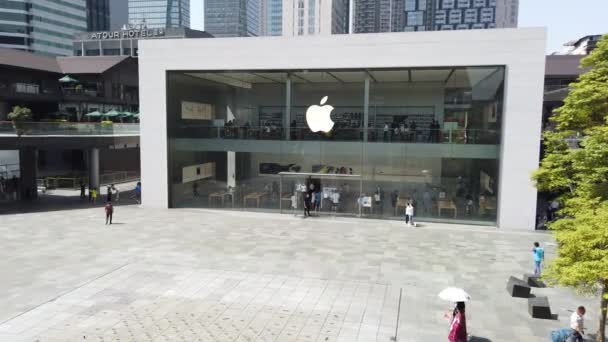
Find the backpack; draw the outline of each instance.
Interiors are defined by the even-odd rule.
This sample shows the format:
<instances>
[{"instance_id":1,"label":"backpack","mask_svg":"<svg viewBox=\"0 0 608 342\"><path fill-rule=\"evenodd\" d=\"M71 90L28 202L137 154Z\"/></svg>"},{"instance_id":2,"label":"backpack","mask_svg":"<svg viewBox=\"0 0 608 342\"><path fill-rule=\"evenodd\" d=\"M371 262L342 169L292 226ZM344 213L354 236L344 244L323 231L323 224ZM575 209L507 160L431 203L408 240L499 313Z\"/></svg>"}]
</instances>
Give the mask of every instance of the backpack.
<instances>
[{"instance_id":1,"label":"backpack","mask_svg":"<svg viewBox=\"0 0 608 342\"><path fill-rule=\"evenodd\" d=\"M565 329L556 330L551 332L551 341L554 342L567 342L568 338L571 336L571 332L572 330L568 328L563 328Z\"/></svg>"}]
</instances>

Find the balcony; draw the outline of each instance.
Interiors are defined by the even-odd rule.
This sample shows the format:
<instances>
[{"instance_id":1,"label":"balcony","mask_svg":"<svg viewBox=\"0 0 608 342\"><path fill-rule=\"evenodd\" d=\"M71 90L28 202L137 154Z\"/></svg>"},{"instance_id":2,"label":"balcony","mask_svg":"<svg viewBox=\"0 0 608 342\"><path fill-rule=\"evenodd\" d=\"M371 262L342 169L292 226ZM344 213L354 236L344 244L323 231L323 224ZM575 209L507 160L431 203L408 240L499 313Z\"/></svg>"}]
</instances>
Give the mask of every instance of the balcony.
<instances>
[{"instance_id":1,"label":"balcony","mask_svg":"<svg viewBox=\"0 0 608 342\"><path fill-rule=\"evenodd\" d=\"M372 128L367 129L334 127L330 133L314 133L307 127L295 127L289 128L289 140L284 128L269 126L261 127L233 126L217 127L184 125L177 129L179 133L175 134L179 138L257 140L323 141L362 142L361 141L387 143L452 144L495 145L500 144L500 131L485 129L404 129L400 128L396 129Z\"/></svg>"},{"instance_id":2,"label":"balcony","mask_svg":"<svg viewBox=\"0 0 608 342\"><path fill-rule=\"evenodd\" d=\"M21 83L13 83L9 84L0 84L0 97L14 99L32 101L56 101L60 94L59 90L55 88L43 87L37 84Z\"/></svg>"},{"instance_id":3,"label":"balcony","mask_svg":"<svg viewBox=\"0 0 608 342\"><path fill-rule=\"evenodd\" d=\"M23 136L71 136L75 137L90 136L139 136L139 124L112 123L114 124L97 123L54 122L51 123L43 122L25 122L20 124L20 128L23 132ZM0 136L16 136L16 130L12 122L0 122Z\"/></svg>"}]
</instances>

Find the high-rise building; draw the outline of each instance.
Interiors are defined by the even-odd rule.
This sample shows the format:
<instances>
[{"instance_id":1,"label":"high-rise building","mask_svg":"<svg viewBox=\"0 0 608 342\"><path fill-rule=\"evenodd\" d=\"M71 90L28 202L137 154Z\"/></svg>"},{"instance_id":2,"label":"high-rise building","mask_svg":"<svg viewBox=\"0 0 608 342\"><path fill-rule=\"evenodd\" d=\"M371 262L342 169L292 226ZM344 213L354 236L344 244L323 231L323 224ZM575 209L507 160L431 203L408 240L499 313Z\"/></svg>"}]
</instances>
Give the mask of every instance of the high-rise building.
<instances>
[{"instance_id":1,"label":"high-rise building","mask_svg":"<svg viewBox=\"0 0 608 342\"><path fill-rule=\"evenodd\" d=\"M87 31L87 9L85 0L37 0L33 2L29 2L10 0L0 1L0 20L2 24L0 28L0 47L14 48L49 55L72 55L72 40L74 32Z\"/></svg>"},{"instance_id":2,"label":"high-rise building","mask_svg":"<svg viewBox=\"0 0 608 342\"><path fill-rule=\"evenodd\" d=\"M248 8L246 0L205 0L205 31L217 37L239 37L248 36L247 26L248 22L247 10Z\"/></svg>"},{"instance_id":3,"label":"high-rise building","mask_svg":"<svg viewBox=\"0 0 608 342\"><path fill-rule=\"evenodd\" d=\"M86 0L87 12L87 31L105 31L110 29L110 0Z\"/></svg>"},{"instance_id":4,"label":"high-rise building","mask_svg":"<svg viewBox=\"0 0 608 342\"><path fill-rule=\"evenodd\" d=\"M148 28L165 28L190 27L190 0L128 0L129 24L135 26L142 25Z\"/></svg>"},{"instance_id":5,"label":"high-rise building","mask_svg":"<svg viewBox=\"0 0 608 342\"><path fill-rule=\"evenodd\" d=\"M110 25L109 30L118 30L129 23L129 19L128 15L129 11L128 1L122 0L110 0Z\"/></svg>"},{"instance_id":6,"label":"high-rise building","mask_svg":"<svg viewBox=\"0 0 608 342\"><path fill-rule=\"evenodd\" d=\"M349 0L331 0L327 1L315 0L283 0L282 36L292 36L322 34L340 34L349 32Z\"/></svg>"},{"instance_id":7,"label":"high-rise building","mask_svg":"<svg viewBox=\"0 0 608 342\"><path fill-rule=\"evenodd\" d=\"M274 36L278 36L282 35L282 23L283 9L282 0L262 0L262 35Z\"/></svg>"},{"instance_id":8,"label":"high-rise building","mask_svg":"<svg viewBox=\"0 0 608 342\"><path fill-rule=\"evenodd\" d=\"M435 0L432 30L483 29L513 27L517 27L518 7L519 0ZM415 26L406 21L406 30L414 30ZM406 0L406 13L407 13L407 2L420 2L420 0ZM428 10L426 15L429 15Z\"/></svg>"},{"instance_id":9,"label":"high-rise building","mask_svg":"<svg viewBox=\"0 0 608 342\"><path fill-rule=\"evenodd\" d=\"M404 0L354 0L354 33L386 32L403 31L404 19Z\"/></svg>"},{"instance_id":10,"label":"high-rise building","mask_svg":"<svg viewBox=\"0 0 608 342\"><path fill-rule=\"evenodd\" d=\"M519 0L355 0L354 13L354 33L401 31L456 30L463 29L479 29L517 27L518 10Z\"/></svg>"},{"instance_id":11,"label":"high-rise building","mask_svg":"<svg viewBox=\"0 0 608 342\"><path fill-rule=\"evenodd\" d=\"M262 35L262 20L264 19L261 14L262 10L262 4L266 0L247 0L246 17L247 15L247 36L258 36Z\"/></svg>"}]
</instances>

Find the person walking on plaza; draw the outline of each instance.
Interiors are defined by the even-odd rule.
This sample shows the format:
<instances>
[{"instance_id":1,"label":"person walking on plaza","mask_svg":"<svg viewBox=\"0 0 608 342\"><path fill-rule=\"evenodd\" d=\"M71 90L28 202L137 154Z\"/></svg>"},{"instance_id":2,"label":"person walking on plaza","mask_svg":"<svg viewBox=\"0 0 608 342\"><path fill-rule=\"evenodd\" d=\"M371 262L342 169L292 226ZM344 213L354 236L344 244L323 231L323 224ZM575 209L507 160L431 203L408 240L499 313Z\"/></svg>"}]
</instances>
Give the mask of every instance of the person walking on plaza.
<instances>
[{"instance_id":1,"label":"person walking on plaza","mask_svg":"<svg viewBox=\"0 0 608 342\"><path fill-rule=\"evenodd\" d=\"M406 216L405 220L407 225L413 226L414 224L413 218L414 216L414 208L411 202L408 202L405 211L405 216Z\"/></svg>"},{"instance_id":2,"label":"person walking on plaza","mask_svg":"<svg viewBox=\"0 0 608 342\"><path fill-rule=\"evenodd\" d=\"M114 184L113 185L112 183L111 188L114 198L115 202L118 202L119 200L119 193L120 193L118 189L116 188Z\"/></svg>"},{"instance_id":3,"label":"person walking on plaza","mask_svg":"<svg viewBox=\"0 0 608 342\"><path fill-rule=\"evenodd\" d=\"M86 198L85 191L85 185L83 181L81 181L80 184L80 197L81 199L85 199Z\"/></svg>"},{"instance_id":4,"label":"person walking on plaza","mask_svg":"<svg viewBox=\"0 0 608 342\"><path fill-rule=\"evenodd\" d=\"M310 216L310 208L312 204L311 203L311 197L309 192L308 191L304 191L302 192L304 203L304 217Z\"/></svg>"},{"instance_id":5,"label":"person walking on plaza","mask_svg":"<svg viewBox=\"0 0 608 342\"><path fill-rule=\"evenodd\" d=\"M112 203L109 201L108 201L105 206L106 221L105 224L112 224L113 211L114 209Z\"/></svg>"},{"instance_id":6,"label":"person walking on plaza","mask_svg":"<svg viewBox=\"0 0 608 342\"><path fill-rule=\"evenodd\" d=\"M454 308L452 319L450 325L450 329L448 337L449 342L467 342L468 338L466 324L465 306L465 302L457 302L455 310Z\"/></svg>"},{"instance_id":7,"label":"person walking on plaza","mask_svg":"<svg viewBox=\"0 0 608 342\"><path fill-rule=\"evenodd\" d=\"M544 261L544 249L540 246L539 242L534 242L534 246L532 250L534 258L535 267L534 271L534 275L539 276L541 275L541 268L542 264Z\"/></svg>"},{"instance_id":8,"label":"person walking on plaza","mask_svg":"<svg viewBox=\"0 0 608 342\"><path fill-rule=\"evenodd\" d=\"M133 197L137 202L139 205L141 202L141 193L142 189L141 186L141 182L138 182L135 188L135 193Z\"/></svg>"},{"instance_id":9,"label":"person walking on plaza","mask_svg":"<svg viewBox=\"0 0 608 342\"><path fill-rule=\"evenodd\" d=\"M112 202L112 190L111 186L107 186L107 190L106 188L107 194L107 199L106 197L107 202Z\"/></svg>"},{"instance_id":10,"label":"person walking on plaza","mask_svg":"<svg viewBox=\"0 0 608 342\"><path fill-rule=\"evenodd\" d=\"M579 306L575 312L571 315L570 320L570 327L572 331L571 335L567 342L583 342L584 340L583 335L584 337L584 317L586 310L584 306Z\"/></svg>"},{"instance_id":11,"label":"person walking on plaza","mask_svg":"<svg viewBox=\"0 0 608 342\"><path fill-rule=\"evenodd\" d=\"M97 188L93 187L90 191L91 195L91 198L92 204L96 204L96 202L98 194Z\"/></svg>"}]
</instances>

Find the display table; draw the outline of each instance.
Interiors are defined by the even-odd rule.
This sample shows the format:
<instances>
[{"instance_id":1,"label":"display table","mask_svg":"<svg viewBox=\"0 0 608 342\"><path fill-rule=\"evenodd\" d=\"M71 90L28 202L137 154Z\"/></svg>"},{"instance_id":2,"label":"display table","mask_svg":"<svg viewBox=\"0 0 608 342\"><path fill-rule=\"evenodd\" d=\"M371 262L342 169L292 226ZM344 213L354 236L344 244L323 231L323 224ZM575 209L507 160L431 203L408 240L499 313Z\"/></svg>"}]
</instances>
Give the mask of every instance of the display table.
<instances>
[{"instance_id":1,"label":"display table","mask_svg":"<svg viewBox=\"0 0 608 342\"><path fill-rule=\"evenodd\" d=\"M487 211L491 210L496 211L496 202L497 202L495 197L481 196L480 195L479 204L479 211L480 215L485 215Z\"/></svg>"},{"instance_id":2,"label":"display table","mask_svg":"<svg viewBox=\"0 0 608 342\"><path fill-rule=\"evenodd\" d=\"M441 200L437 200L437 204L438 214L440 216L443 209L453 210L455 219L457 216L457 209L456 205L452 200L444 199L439 199Z\"/></svg>"},{"instance_id":3,"label":"display table","mask_svg":"<svg viewBox=\"0 0 608 342\"><path fill-rule=\"evenodd\" d=\"M402 216L398 214L400 212L404 214L402 215L405 215L405 210L409 201L410 200L406 199L398 198L397 202L395 206L395 216ZM399 211L399 208L403 208L403 210L401 211Z\"/></svg>"},{"instance_id":4,"label":"display table","mask_svg":"<svg viewBox=\"0 0 608 342\"><path fill-rule=\"evenodd\" d=\"M233 194L230 192L225 191L227 192L216 192L209 194L208 198L209 202L209 206L210 205L212 204L214 200L219 200L221 203L221 207L224 207L225 205L225 200L226 196L230 196L232 200L232 198Z\"/></svg>"},{"instance_id":5,"label":"display table","mask_svg":"<svg viewBox=\"0 0 608 342\"><path fill-rule=\"evenodd\" d=\"M250 200L255 200L256 202L256 207L259 208L260 206L260 200L264 197L270 195L266 192L254 192L248 194L244 196L243 201L243 207L247 207L247 201Z\"/></svg>"}]
</instances>

